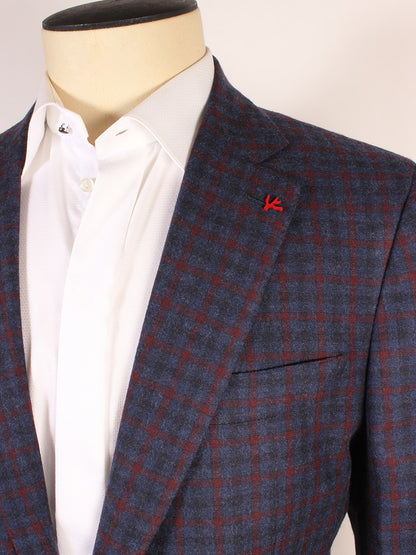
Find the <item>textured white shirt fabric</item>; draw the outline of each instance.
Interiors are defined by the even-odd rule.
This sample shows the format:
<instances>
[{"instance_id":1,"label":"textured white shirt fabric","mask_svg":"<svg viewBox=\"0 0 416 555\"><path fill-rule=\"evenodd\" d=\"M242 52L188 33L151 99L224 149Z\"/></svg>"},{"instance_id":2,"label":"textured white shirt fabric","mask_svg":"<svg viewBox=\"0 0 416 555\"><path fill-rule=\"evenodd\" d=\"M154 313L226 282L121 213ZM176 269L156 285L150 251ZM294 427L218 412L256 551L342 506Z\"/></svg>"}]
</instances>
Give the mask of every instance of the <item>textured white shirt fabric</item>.
<instances>
[{"instance_id":1,"label":"textured white shirt fabric","mask_svg":"<svg viewBox=\"0 0 416 555\"><path fill-rule=\"evenodd\" d=\"M22 327L31 401L44 471L51 515L56 527L60 555L90 555L93 550L126 393L145 314L186 165L213 82L214 70L212 54L208 50L201 60L168 82L102 133L92 146L82 117L65 109L45 74L29 126L26 160L21 182L20 272Z\"/></svg>"}]
</instances>

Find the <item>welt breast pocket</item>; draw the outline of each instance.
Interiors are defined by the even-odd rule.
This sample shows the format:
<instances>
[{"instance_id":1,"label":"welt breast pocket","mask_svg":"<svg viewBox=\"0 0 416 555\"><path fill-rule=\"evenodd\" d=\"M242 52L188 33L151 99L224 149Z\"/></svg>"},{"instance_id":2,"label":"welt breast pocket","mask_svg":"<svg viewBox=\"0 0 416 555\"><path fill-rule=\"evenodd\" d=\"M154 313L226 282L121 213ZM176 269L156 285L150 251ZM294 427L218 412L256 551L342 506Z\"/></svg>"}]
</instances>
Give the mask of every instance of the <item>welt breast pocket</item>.
<instances>
[{"instance_id":1,"label":"welt breast pocket","mask_svg":"<svg viewBox=\"0 0 416 555\"><path fill-rule=\"evenodd\" d=\"M338 353L320 358L296 361L265 368L250 368L243 371L234 370L219 403L211 424L222 426L276 420L295 427L301 426L310 427L318 418L328 423L339 420L345 412L347 393L351 378L347 365L348 355L344 353Z\"/></svg>"}]
</instances>

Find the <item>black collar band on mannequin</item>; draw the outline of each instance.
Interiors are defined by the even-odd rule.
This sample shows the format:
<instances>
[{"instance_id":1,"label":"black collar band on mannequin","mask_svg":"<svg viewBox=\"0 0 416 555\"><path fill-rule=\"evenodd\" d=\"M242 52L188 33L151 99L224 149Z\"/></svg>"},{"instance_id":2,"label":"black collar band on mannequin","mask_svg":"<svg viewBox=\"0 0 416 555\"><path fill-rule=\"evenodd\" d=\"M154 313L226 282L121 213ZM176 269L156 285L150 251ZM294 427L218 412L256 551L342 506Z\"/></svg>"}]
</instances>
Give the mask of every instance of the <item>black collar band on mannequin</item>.
<instances>
[{"instance_id":1,"label":"black collar band on mannequin","mask_svg":"<svg viewBox=\"0 0 416 555\"><path fill-rule=\"evenodd\" d=\"M102 0L66 9L48 17L42 23L43 29L54 31L68 31L98 29L130 25L163 19L180 15L193 11L198 8L196 0Z\"/></svg>"}]
</instances>

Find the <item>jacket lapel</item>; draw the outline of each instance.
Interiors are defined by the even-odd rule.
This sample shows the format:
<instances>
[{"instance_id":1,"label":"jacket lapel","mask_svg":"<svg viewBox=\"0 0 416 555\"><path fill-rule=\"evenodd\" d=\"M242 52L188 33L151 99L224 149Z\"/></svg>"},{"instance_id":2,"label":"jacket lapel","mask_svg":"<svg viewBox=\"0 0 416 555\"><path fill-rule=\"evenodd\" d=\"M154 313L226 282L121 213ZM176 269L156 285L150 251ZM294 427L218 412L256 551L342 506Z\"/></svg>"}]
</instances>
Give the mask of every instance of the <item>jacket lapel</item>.
<instances>
[{"instance_id":1,"label":"jacket lapel","mask_svg":"<svg viewBox=\"0 0 416 555\"><path fill-rule=\"evenodd\" d=\"M253 105L227 82L216 60L216 76L203 120L188 163L149 304L133 368L94 553L145 553L185 475L235 366L265 285L296 206L299 186L283 174L276 180L276 169L271 170L265 161L287 145L287 141L263 111ZM278 196L283 210L263 210L268 194L271 203Z\"/></svg>"},{"instance_id":2,"label":"jacket lapel","mask_svg":"<svg viewBox=\"0 0 416 555\"><path fill-rule=\"evenodd\" d=\"M56 542L49 511L39 450L32 414L25 365L21 324L19 293L19 247L20 177L25 159L27 131L32 109L21 122L2 135L0 146L0 442L1 464L0 489L0 512L17 553L57 553Z\"/></svg>"}]
</instances>

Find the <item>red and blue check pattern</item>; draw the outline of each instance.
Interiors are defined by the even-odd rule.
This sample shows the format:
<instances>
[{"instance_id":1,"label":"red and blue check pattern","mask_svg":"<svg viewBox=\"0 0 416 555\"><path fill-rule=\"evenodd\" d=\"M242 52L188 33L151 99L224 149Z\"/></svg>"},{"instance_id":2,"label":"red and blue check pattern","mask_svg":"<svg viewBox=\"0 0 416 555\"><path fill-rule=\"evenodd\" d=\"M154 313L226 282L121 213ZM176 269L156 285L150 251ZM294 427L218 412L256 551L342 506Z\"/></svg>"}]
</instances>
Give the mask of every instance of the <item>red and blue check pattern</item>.
<instances>
[{"instance_id":1,"label":"red and blue check pattern","mask_svg":"<svg viewBox=\"0 0 416 555\"><path fill-rule=\"evenodd\" d=\"M327 554L346 511L352 520L358 554L412 554L416 540L416 265L414 165L405 158L254 106L228 83L217 61L215 81L185 174L138 346L95 547L94 555L132 554L197 555ZM22 347L18 279L19 179L24 160L29 113L22 122L0 137L0 553L57 554L56 540L48 510L40 458L31 411ZM271 203L277 197L283 210L264 210L268 196Z\"/></svg>"}]
</instances>

